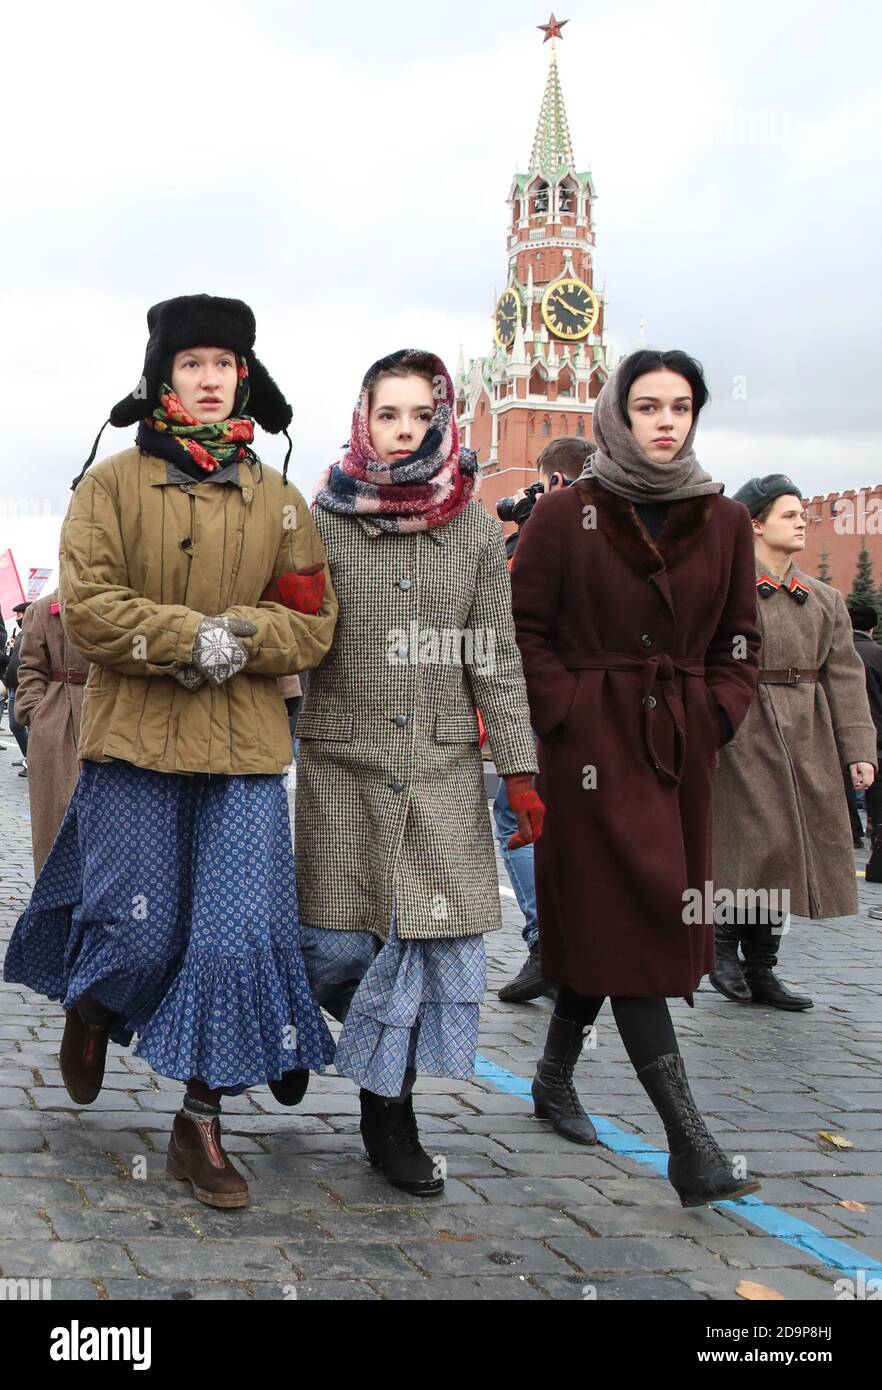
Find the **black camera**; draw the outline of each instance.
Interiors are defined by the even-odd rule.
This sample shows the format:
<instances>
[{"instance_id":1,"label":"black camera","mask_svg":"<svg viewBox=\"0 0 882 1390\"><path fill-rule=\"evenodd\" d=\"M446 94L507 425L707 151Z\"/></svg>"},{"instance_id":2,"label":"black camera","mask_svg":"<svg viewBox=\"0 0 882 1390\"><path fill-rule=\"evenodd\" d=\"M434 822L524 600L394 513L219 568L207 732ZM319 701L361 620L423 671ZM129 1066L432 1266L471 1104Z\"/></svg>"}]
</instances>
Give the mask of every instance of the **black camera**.
<instances>
[{"instance_id":1,"label":"black camera","mask_svg":"<svg viewBox=\"0 0 882 1390\"><path fill-rule=\"evenodd\" d=\"M496 504L497 515L502 522L513 522L520 526L527 520L531 513L539 495L544 492L544 484L540 481L536 481L526 489L525 497L517 500L512 496L500 498Z\"/></svg>"}]
</instances>

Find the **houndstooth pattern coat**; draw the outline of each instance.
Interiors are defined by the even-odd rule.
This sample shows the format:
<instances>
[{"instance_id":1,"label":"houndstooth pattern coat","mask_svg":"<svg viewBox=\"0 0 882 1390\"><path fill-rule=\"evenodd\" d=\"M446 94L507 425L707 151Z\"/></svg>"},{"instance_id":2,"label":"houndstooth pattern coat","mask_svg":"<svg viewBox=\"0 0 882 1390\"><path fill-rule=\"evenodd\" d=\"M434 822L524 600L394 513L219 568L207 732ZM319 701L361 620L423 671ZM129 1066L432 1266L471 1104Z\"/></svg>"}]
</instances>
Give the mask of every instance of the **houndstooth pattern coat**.
<instances>
[{"instance_id":1,"label":"houndstooth pattern coat","mask_svg":"<svg viewBox=\"0 0 882 1390\"><path fill-rule=\"evenodd\" d=\"M451 938L494 930L501 925L498 885L475 707L481 708L499 774L537 770L521 661L514 637L510 585L501 528L476 501L446 525L414 534L384 534L364 519L315 508L315 521L326 551L340 610L333 646L313 675L296 731L302 745L297 779L295 849L302 922L324 928L371 932L385 940L396 901L398 935L403 939Z\"/></svg>"}]
</instances>

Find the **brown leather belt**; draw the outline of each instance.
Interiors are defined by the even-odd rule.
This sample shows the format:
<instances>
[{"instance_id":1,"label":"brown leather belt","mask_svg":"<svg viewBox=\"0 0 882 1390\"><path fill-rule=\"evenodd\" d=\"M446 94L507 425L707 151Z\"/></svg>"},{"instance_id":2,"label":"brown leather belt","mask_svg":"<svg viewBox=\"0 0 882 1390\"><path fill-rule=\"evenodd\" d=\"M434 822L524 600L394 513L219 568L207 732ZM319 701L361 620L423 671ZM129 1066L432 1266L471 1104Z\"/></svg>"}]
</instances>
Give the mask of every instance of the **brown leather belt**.
<instances>
[{"instance_id":1,"label":"brown leather belt","mask_svg":"<svg viewBox=\"0 0 882 1390\"><path fill-rule=\"evenodd\" d=\"M50 681L63 682L79 685L85 684L88 677L88 672L70 669L66 671L51 671L49 677Z\"/></svg>"},{"instance_id":2,"label":"brown leather belt","mask_svg":"<svg viewBox=\"0 0 882 1390\"><path fill-rule=\"evenodd\" d=\"M775 684L783 684L796 686L804 682L814 682L820 679L820 670L809 670L792 667L780 670L761 668L758 674L758 683Z\"/></svg>"}]
</instances>

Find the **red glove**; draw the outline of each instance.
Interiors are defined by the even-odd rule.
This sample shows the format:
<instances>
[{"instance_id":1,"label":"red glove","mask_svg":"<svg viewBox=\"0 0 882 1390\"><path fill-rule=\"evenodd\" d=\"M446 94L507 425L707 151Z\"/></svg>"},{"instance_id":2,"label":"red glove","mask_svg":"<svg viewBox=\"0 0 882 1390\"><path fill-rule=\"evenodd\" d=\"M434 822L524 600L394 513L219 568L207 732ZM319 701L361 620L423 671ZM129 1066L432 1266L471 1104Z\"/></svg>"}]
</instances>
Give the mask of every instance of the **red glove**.
<instances>
[{"instance_id":1,"label":"red glove","mask_svg":"<svg viewBox=\"0 0 882 1390\"><path fill-rule=\"evenodd\" d=\"M518 829L508 842L508 848L516 849L532 843L541 836L544 824L545 806L539 795L533 788L533 774L512 774L504 777L510 806L516 817Z\"/></svg>"},{"instance_id":2,"label":"red glove","mask_svg":"<svg viewBox=\"0 0 882 1390\"><path fill-rule=\"evenodd\" d=\"M323 564L318 564L284 574L270 582L261 595L261 600L279 603L294 611L306 614L316 615L320 612L325 590L325 577Z\"/></svg>"}]
</instances>

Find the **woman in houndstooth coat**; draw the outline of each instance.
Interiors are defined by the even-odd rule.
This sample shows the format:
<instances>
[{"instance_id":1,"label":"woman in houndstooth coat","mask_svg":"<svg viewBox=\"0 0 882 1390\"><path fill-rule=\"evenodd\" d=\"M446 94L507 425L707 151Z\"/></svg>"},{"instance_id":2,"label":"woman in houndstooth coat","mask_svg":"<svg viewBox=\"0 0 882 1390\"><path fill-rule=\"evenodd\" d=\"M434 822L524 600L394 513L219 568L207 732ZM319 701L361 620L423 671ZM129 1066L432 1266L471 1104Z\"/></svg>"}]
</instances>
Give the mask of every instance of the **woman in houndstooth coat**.
<instances>
[{"instance_id":1,"label":"woman in houndstooth coat","mask_svg":"<svg viewBox=\"0 0 882 1390\"><path fill-rule=\"evenodd\" d=\"M501 925L494 851L484 785L476 706L482 710L498 771L507 780L523 843L541 831L541 805L531 783L536 766L523 674L513 629L509 578L500 527L473 498L480 482L475 454L460 448L452 383L444 364L432 354L405 350L375 363L365 378L354 414L350 443L341 461L324 472L315 499L315 523L325 546L340 613L334 644L313 676L298 726L301 749L297 791L295 843L304 955L316 998L344 1025L335 1067L361 1085L362 1133L370 1159L397 1185L422 1196L442 1190L443 1172L420 1147L410 1095L417 1071L466 1079L473 1073L479 1008L485 985L484 933Z\"/></svg>"}]
</instances>

